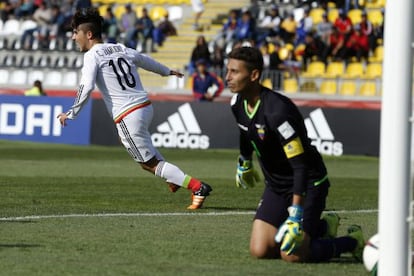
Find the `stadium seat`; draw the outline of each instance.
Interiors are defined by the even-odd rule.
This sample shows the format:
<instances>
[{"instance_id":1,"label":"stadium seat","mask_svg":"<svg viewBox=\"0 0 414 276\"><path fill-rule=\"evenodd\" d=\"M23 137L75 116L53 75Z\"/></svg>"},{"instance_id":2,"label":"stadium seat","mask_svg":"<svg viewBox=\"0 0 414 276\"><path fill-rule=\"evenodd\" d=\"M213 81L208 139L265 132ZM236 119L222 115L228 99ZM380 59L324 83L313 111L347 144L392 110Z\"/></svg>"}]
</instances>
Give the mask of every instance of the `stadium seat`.
<instances>
[{"instance_id":1,"label":"stadium seat","mask_svg":"<svg viewBox=\"0 0 414 276\"><path fill-rule=\"evenodd\" d=\"M98 8L99 13L101 16L105 16L107 9L110 5L108 5L102 4L104 5L100 5Z\"/></svg>"},{"instance_id":2,"label":"stadium seat","mask_svg":"<svg viewBox=\"0 0 414 276\"><path fill-rule=\"evenodd\" d=\"M8 84L9 82L9 70L7 69L0 69L0 85L4 84Z\"/></svg>"},{"instance_id":3,"label":"stadium seat","mask_svg":"<svg viewBox=\"0 0 414 276\"><path fill-rule=\"evenodd\" d=\"M21 58L19 62L18 60L18 66L22 68L28 68L33 67L34 61L34 59L32 55L28 54L24 54L20 56L22 57Z\"/></svg>"},{"instance_id":4,"label":"stadium seat","mask_svg":"<svg viewBox=\"0 0 414 276\"><path fill-rule=\"evenodd\" d=\"M325 65L323 62L319 61L312 61L308 66L306 72L305 72L301 75L304 77L322 77L325 73Z\"/></svg>"},{"instance_id":5,"label":"stadium seat","mask_svg":"<svg viewBox=\"0 0 414 276\"><path fill-rule=\"evenodd\" d=\"M43 83L45 87L52 86L61 86L62 82L62 71L49 71L45 77L44 83Z\"/></svg>"},{"instance_id":6,"label":"stadium seat","mask_svg":"<svg viewBox=\"0 0 414 276\"><path fill-rule=\"evenodd\" d=\"M372 1L367 1L366 4L366 8L369 9L379 9L384 8L386 4L386 0L370 0Z\"/></svg>"},{"instance_id":7,"label":"stadium seat","mask_svg":"<svg viewBox=\"0 0 414 276\"><path fill-rule=\"evenodd\" d=\"M375 48L373 56L370 56L369 59L370 62L373 63L377 62L378 63L383 63L384 49L382 45L380 45Z\"/></svg>"},{"instance_id":8,"label":"stadium seat","mask_svg":"<svg viewBox=\"0 0 414 276\"><path fill-rule=\"evenodd\" d=\"M378 63L371 63L367 65L365 73L363 77L365 78L372 79L377 78L381 78L382 76L382 64Z\"/></svg>"},{"instance_id":9,"label":"stadium seat","mask_svg":"<svg viewBox=\"0 0 414 276\"><path fill-rule=\"evenodd\" d=\"M340 92L339 90L340 95L347 96L353 96L356 94L357 88L356 90L356 85L355 81L343 81L340 87Z\"/></svg>"},{"instance_id":10,"label":"stadium seat","mask_svg":"<svg viewBox=\"0 0 414 276\"><path fill-rule=\"evenodd\" d=\"M7 46L7 48L12 49L15 43L18 39L20 36L18 32L20 28L20 21L16 19L9 19L4 23L3 28L0 34L0 38L3 42L5 46ZM7 44L4 42L7 41ZM5 47L1 47L4 48L6 48Z\"/></svg>"},{"instance_id":11,"label":"stadium seat","mask_svg":"<svg viewBox=\"0 0 414 276\"><path fill-rule=\"evenodd\" d=\"M308 81L304 81L300 86L300 91L305 92L318 92L318 88L315 82L310 80Z\"/></svg>"},{"instance_id":12,"label":"stadium seat","mask_svg":"<svg viewBox=\"0 0 414 276\"><path fill-rule=\"evenodd\" d=\"M350 18L353 25L358 24L361 22L362 16L362 10L360 9L350 9L347 14L349 18Z\"/></svg>"},{"instance_id":13,"label":"stadium seat","mask_svg":"<svg viewBox=\"0 0 414 276\"><path fill-rule=\"evenodd\" d=\"M1 60L1 67L13 67L17 66L17 59L16 55L12 54L8 54L3 57L3 60Z\"/></svg>"},{"instance_id":14,"label":"stadium seat","mask_svg":"<svg viewBox=\"0 0 414 276\"><path fill-rule=\"evenodd\" d=\"M23 69L17 69L12 71L10 76L9 83L12 85L26 86L27 84L27 70Z\"/></svg>"},{"instance_id":15,"label":"stadium seat","mask_svg":"<svg viewBox=\"0 0 414 276\"><path fill-rule=\"evenodd\" d=\"M329 9L328 14L328 21L332 23L334 23L339 16L339 12L338 9L334 8L335 9Z\"/></svg>"},{"instance_id":16,"label":"stadium seat","mask_svg":"<svg viewBox=\"0 0 414 276\"><path fill-rule=\"evenodd\" d=\"M299 90L298 83L296 79L294 78L283 79L283 91L287 93L297 93Z\"/></svg>"},{"instance_id":17,"label":"stadium seat","mask_svg":"<svg viewBox=\"0 0 414 276\"><path fill-rule=\"evenodd\" d=\"M313 8L312 10L311 8L309 15L312 19L312 21L313 25L317 25L318 23L322 22L323 18L322 16L325 12L325 10L321 8Z\"/></svg>"},{"instance_id":18,"label":"stadium seat","mask_svg":"<svg viewBox=\"0 0 414 276\"><path fill-rule=\"evenodd\" d=\"M343 76L343 78L359 78L363 76L364 74L364 66L362 63L356 62L354 62L347 65L345 73Z\"/></svg>"},{"instance_id":19,"label":"stadium seat","mask_svg":"<svg viewBox=\"0 0 414 276\"><path fill-rule=\"evenodd\" d=\"M373 25L378 26L382 24L383 20L383 15L380 10L369 10L367 14L367 17L368 19Z\"/></svg>"},{"instance_id":20,"label":"stadium seat","mask_svg":"<svg viewBox=\"0 0 414 276\"><path fill-rule=\"evenodd\" d=\"M364 82L361 86L359 90L359 95L364 96L375 96L376 94L376 86L375 82Z\"/></svg>"},{"instance_id":21,"label":"stadium seat","mask_svg":"<svg viewBox=\"0 0 414 276\"><path fill-rule=\"evenodd\" d=\"M320 93L326 95L333 95L337 94L337 84L335 80L323 80L320 86Z\"/></svg>"},{"instance_id":22,"label":"stadium seat","mask_svg":"<svg viewBox=\"0 0 414 276\"><path fill-rule=\"evenodd\" d=\"M330 78L334 78L339 77L344 74L344 64L341 62L333 62L329 63L326 69L326 77Z\"/></svg>"},{"instance_id":23,"label":"stadium seat","mask_svg":"<svg viewBox=\"0 0 414 276\"><path fill-rule=\"evenodd\" d=\"M57 56L55 60L54 60L52 65L54 68L58 68L62 69L63 68L67 68L68 66L69 61L67 56L63 55L58 55L60 56Z\"/></svg>"},{"instance_id":24,"label":"stadium seat","mask_svg":"<svg viewBox=\"0 0 414 276\"><path fill-rule=\"evenodd\" d=\"M35 62L34 67L43 68L49 68L51 65L51 57L48 55L40 55L36 61L35 59Z\"/></svg>"},{"instance_id":25,"label":"stadium seat","mask_svg":"<svg viewBox=\"0 0 414 276\"><path fill-rule=\"evenodd\" d=\"M43 82L44 80L45 74L43 70L33 70L29 72L28 77L27 83L29 84L29 85L34 83L34 81L39 80Z\"/></svg>"},{"instance_id":26,"label":"stadium seat","mask_svg":"<svg viewBox=\"0 0 414 276\"><path fill-rule=\"evenodd\" d=\"M78 84L77 75L77 71L67 71L69 72L65 72L62 79L62 86L67 87L76 87Z\"/></svg>"},{"instance_id":27,"label":"stadium seat","mask_svg":"<svg viewBox=\"0 0 414 276\"><path fill-rule=\"evenodd\" d=\"M163 18L168 13L166 9L162 6L154 6L150 9L149 14L150 18L154 21L157 21Z\"/></svg>"},{"instance_id":28,"label":"stadium seat","mask_svg":"<svg viewBox=\"0 0 414 276\"><path fill-rule=\"evenodd\" d=\"M167 10L169 15L169 19L172 21L179 21L183 19L183 8L179 6L169 6Z\"/></svg>"},{"instance_id":29,"label":"stadium seat","mask_svg":"<svg viewBox=\"0 0 414 276\"><path fill-rule=\"evenodd\" d=\"M114 16L119 20L120 20L122 16L125 12L125 5L121 5L119 4L115 6L113 10Z\"/></svg>"},{"instance_id":30,"label":"stadium seat","mask_svg":"<svg viewBox=\"0 0 414 276\"><path fill-rule=\"evenodd\" d=\"M269 89L273 89L273 87L272 80L269 78L267 78L263 80L262 83L263 86L269 88Z\"/></svg>"}]
</instances>

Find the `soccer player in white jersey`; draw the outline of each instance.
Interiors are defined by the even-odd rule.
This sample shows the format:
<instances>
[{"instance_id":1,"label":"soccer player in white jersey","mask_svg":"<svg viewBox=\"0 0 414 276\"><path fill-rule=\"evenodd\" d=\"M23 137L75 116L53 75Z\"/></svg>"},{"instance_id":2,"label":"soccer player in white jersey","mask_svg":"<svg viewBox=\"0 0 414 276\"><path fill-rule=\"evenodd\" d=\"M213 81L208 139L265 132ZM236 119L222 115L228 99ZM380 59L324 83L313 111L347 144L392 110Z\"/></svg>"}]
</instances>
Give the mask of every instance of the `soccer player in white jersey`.
<instances>
[{"instance_id":1,"label":"soccer player in white jersey","mask_svg":"<svg viewBox=\"0 0 414 276\"><path fill-rule=\"evenodd\" d=\"M90 8L84 10L80 10L74 14L71 25L73 29L72 39L76 42L81 52L85 52L81 79L74 105L65 113L61 113L58 117L62 126L66 126L66 120L75 119L87 101L96 84L101 92L108 111L112 116L116 125L121 142L134 160L140 164L142 168L164 179L169 185L170 191L175 192L182 186L192 191L192 202L188 209L199 209L212 189L209 185L186 174L176 166L166 161L152 143L151 136L148 129L153 117L153 108L147 94L142 85L137 69L141 68L164 76L173 75L179 77L183 77L182 73L170 69L151 58L121 44L115 44L103 43L101 37L103 20L96 9Z\"/></svg>"}]
</instances>

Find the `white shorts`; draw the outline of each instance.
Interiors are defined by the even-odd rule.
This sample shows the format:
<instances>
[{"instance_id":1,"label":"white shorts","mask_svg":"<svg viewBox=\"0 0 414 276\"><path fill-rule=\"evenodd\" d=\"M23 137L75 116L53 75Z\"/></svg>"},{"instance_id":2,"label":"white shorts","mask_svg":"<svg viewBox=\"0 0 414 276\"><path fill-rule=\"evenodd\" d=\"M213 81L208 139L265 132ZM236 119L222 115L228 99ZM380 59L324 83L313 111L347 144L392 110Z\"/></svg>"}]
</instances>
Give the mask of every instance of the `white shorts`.
<instances>
[{"instance_id":1,"label":"white shorts","mask_svg":"<svg viewBox=\"0 0 414 276\"><path fill-rule=\"evenodd\" d=\"M191 0L193 12L197 13L205 11L204 10L204 6L202 0Z\"/></svg>"},{"instance_id":2,"label":"white shorts","mask_svg":"<svg viewBox=\"0 0 414 276\"><path fill-rule=\"evenodd\" d=\"M122 143L128 152L135 161L140 163L144 163L148 161L156 155L159 160L163 160L162 156L154 146L151 139L151 135L148 129L153 117L153 109L152 105L148 105L132 112L126 116L118 123L116 125L120 139Z\"/></svg>"}]
</instances>

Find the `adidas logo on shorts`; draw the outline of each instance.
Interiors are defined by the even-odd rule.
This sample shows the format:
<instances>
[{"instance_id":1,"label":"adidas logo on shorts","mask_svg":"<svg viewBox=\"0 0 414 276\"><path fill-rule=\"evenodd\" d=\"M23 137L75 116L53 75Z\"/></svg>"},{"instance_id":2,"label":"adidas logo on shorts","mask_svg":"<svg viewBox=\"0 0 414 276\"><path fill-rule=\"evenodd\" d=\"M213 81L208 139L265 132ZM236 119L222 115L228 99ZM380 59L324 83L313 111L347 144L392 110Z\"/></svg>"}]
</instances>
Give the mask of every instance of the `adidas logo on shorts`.
<instances>
[{"instance_id":1,"label":"adidas logo on shorts","mask_svg":"<svg viewBox=\"0 0 414 276\"><path fill-rule=\"evenodd\" d=\"M343 155L343 146L342 142L335 141L334 136L324 114L323 115L322 109L319 108L309 113L309 117L304 120L306 128L308 132L308 136L312 141L312 145L314 145L321 154L339 156Z\"/></svg>"},{"instance_id":2,"label":"adidas logo on shorts","mask_svg":"<svg viewBox=\"0 0 414 276\"><path fill-rule=\"evenodd\" d=\"M167 121L164 122L157 126L157 133L152 134L151 138L154 146L156 147L175 148L205 149L209 148L209 137L205 135L202 135L202 132L194 114L189 103L186 103L178 107L178 111L168 116Z\"/></svg>"}]
</instances>

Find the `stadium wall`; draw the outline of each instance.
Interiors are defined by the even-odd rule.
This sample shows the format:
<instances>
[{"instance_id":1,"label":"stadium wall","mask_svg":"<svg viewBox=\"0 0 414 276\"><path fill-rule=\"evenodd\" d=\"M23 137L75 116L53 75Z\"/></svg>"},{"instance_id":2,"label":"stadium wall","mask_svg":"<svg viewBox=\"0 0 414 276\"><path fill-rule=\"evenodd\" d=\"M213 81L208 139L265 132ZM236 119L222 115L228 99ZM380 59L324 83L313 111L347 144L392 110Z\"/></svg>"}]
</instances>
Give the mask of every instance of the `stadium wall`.
<instances>
[{"instance_id":1,"label":"stadium wall","mask_svg":"<svg viewBox=\"0 0 414 276\"><path fill-rule=\"evenodd\" d=\"M379 150L380 104L375 102L313 101L297 100L299 108L303 115L311 139L320 152L326 155L360 155L379 156ZM238 148L238 129L236 125L228 102L216 102L159 101L153 100L154 112L153 122L150 129L153 141L157 147L174 148L204 149L211 148ZM91 144L114 145L119 144L115 128L101 100L93 100Z\"/></svg>"},{"instance_id":2,"label":"stadium wall","mask_svg":"<svg viewBox=\"0 0 414 276\"><path fill-rule=\"evenodd\" d=\"M61 128L56 119L57 114L68 109L73 104L73 98L65 97L33 97L0 95L0 139L87 145L91 144L106 145L119 145L117 133L112 120L106 110L103 100L99 97L94 97L82 112L77 120L69 123L69 127ZM157 147L172 148L206 149L211 148L238 148L238 130L229 106L229 99L223 99L219 102L192 102L191 98L179 97L174 99L159 97L152 97L154 109L154 118L150 129L153 141ZM328 155L362 155L379 156L380 102L354 101L310 100L296 99L295 101L304 117L310 138L321 153Z\"/></svg>"}]
</instances>

